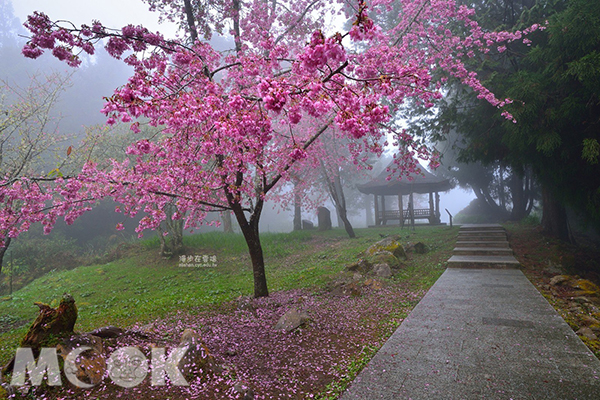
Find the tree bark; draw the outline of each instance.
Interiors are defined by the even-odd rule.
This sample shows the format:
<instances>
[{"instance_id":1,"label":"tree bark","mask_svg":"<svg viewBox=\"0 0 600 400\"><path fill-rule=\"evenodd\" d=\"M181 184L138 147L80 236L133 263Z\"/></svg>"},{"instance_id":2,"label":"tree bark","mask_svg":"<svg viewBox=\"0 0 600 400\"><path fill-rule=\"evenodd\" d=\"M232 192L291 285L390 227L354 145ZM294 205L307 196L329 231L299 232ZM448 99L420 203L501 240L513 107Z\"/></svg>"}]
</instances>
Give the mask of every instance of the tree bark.
<instances>
[{"instance_id":1,"label":"tree bark","mask_svg":"<svg viewBox=\"0 0 600 400\"><path fill-rule=\"evenodd\" d=\"M526 191L524 187L524 179L517 175L517 174L514 170L510 182L510 186L512 201L512 208L511 212L510 219L514 221L520 221L528 215L528 200Z\"/></svg>"},{"instance_id":2,"label":"tree bark","mask_svg":"<svg viewBox=\"0 0 600 400\"><path fill-rule=\"evenodd\" d=\"M254 277L254 296L256 298L269 296L269 290L267 287L267 276L265 272L265 261L259 235L258 225L262 211L263 204L263 200L258 200L256 205L249 219L245 215L241 205L230 193L227 193L227 198L229 203L246 241L252 264L252 273Z\"/></svg>"},{"instance_id":3,"label":"tree bark","mask_svg":"<svg viewBox=\"0 0 600 400\"><path fill-rule=\"evenodd\" d=\"M566 209L564 205L556 199L547 187L543 184L542 189L542 201L543 209L542 222L543 232L548 235L555 237L566 242L572 243L569 231Z\"/></svg>"},{"instance_id":4,"label":"tree bark","mask_svg":"<svg viewBox=\"0 0 600 400\"><path fill-rule=\"evenodd\" d=\"M20 347L27 347L32 349L35 357L37 357L41 348L56 346L60 338L73 334L73 329L77 319L78 313L73 297L65 293L62 298L58 308L54 309L48 305L40 303L33 303L40 308L39 314L20 343ZM14 366L14 357L6 365L3 369L4 374L11 372Z\"/></svg>"},{"instance_id":5,"label":"tree bark","mask_svg":"<svg viewBox=\"0 0 600 400\"><path fill-rule=\"evenodd\" d=\"M171 206L167 205L165 209L168 218L163 222L165 227L163 230L162 224L156 228L160 243L160 255L163 257L169 257L176 256L183 253L184 249L183 240L183 219L173 220L171 216L175 208Z\"/></svg>"},{"instance_id":6,"label":"tree bark","mask_svg":"<svg viewBox=\"0 0 600 400\"><path fill-rule=\"evenodd\" d=\"M298 231L302 230L302 225L301 206L301 202L300 195L296 193L294 195L294 210L293 229L294 231Z\"/></svg>"},{"instance_id":7,"label":"tree bark","mask_svg":"<svg viewBox=\"0 0 600 400\"><path fill-rule=\"evenodd\" d=\"M192 40L192 43L195 43L198 39L198 35L195 23L195 19L191 3L191 0L184 0L184 8L186 16L188 27L190 31L190 35Z\"/></svg>"},{"instance_id":8,"label":"tree bark","mask_svg":"<svg viewBox=\"0 0 600 400\"><path fill-rule=\"evenodd\" d=\"M345 230L350 238L355 238L356 235L350 222L347 217L347 211L345 205L345 198L339 174L334 175L333 181L328 175L323 162L321 162L322 174L327 186L328 190L336 208L336 211L339 217L343 222Z\"/></svg>"},{"instance_id":9,"label":"tree bark","mask_svg":"<svg viewBox=\"0 0 600 400\"><path fill-rule=\"evenodd\" d=\"M269 294L269 290L267 287L267 276L265 272L265 261L260 240L260 236L258 230L258 222L247 221L243 211L241 211L242 218L240 221L239 212L235 213L241 228L246 242L252 263L252 273L254 277L254 298L267 297Z\"/></svg>"}]
</instances>

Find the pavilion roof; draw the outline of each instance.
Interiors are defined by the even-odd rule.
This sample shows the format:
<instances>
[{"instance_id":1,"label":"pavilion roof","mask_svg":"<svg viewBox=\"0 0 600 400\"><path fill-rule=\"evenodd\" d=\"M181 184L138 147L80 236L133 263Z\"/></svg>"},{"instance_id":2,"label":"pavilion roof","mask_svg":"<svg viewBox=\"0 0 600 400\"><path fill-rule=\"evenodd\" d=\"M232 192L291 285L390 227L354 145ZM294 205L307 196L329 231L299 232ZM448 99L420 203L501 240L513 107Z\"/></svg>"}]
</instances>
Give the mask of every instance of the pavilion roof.
<instances>
[{"instance_id":1,"label":"pavilion roof","mask_svg":"<svg viewBox=\"0 0 600 400\"><path fill-rule=\"evenodd\" d=\"M442 192L450 190L452 186L448 180L434 175L421 166L421 174L412 173L408 176L403 176L399 181L400 171L391 172L395 166L393 160L382 172L369 182L361 185L356 185L359 191L366 194L385 195L407 195L411 193L419 193ZM387 179L391 174L391 179Z\"/></svg>"}]
</instances>

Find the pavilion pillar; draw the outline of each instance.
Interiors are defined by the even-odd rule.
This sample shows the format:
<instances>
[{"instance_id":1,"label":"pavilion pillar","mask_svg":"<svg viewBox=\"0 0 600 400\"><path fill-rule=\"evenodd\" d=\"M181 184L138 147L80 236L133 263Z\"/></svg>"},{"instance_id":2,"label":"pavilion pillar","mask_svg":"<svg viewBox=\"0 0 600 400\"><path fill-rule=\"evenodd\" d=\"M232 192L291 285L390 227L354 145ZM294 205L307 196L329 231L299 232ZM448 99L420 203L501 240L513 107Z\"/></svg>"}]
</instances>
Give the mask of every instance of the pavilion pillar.
<instances>
[{"instance_id":1,"label":"pavilion pillar","mask_svg":"<svg viewBox=\"0 0 600 400\"><path fill-rule=\"evenodd\" d=\"M381 201L382 215L383 225L387 225L387 221L385 213L386 209L385 204L385 195L382 195L381 197Z\"/></svg>"},{"instance_id":2,"label":"pavilion pillar","mask_svg":"<svg viewBox=\"0 0 600 400\"><path fill-rule=\"evenodd\" d=\"M399 225L402 226L403 226L404 220L403 207L403 203L402 194L399 194L398 197L399 216Z\"/></svg>"},{"instance_id":3,"label":"pavilion pillar","mask_svg":"<svg viewBox=\"0 0 600 400\"><path fill-rule=\"evenodd\" d=\"M435 192L435 213L437 221L439 224L441 221L441 216L439 206L440 201L440 197L438 192Z\"/></svg>"},{"instance_id":4,"label":"pavilion pillar","mask_svg":"<svg viewBox=\"0 0 600 400\"><path fill-rule=\"evenodd\" d=\"M375 193L374 195L374 201L375 219L375 225L378 226L380 225L379 204L378 206L378 197Z\"/></svg>"},{"instance_id":5,"label":"pavilion pillar","mask_svg":"<svg viewBox=\"0 0 600 400\"><path fill-rule=\"evenodd\" d=\"M429 218L429 222L430 224L434 224L436 222L435 220L434 203L433 196L433 192L429 192L429 213L430 217Z\"/></svg>"},{"instance_id":6,"label":"pavilion pillar","mask_svg":"<svg viewBox=\"0 0 600 400\"><path fill-rule=\"evenodd\" d=\"M367 227L374 225L373 215L373 209L371 205L370 197L368 196L363 196L363 198L366 214L366 223Z\"/></svg>"},{"instance_id":7,"label":"pavilion pillar","mask_svg":"<svg viewBox=\"0 0 600 400\"><path fill-rule=\"evenodd\" d=\"M409 213L411 221L411 224L414 230L415 225L414 210L414 202L413 193L411 190L409 201Z\"/></svg>"}]
</instances>

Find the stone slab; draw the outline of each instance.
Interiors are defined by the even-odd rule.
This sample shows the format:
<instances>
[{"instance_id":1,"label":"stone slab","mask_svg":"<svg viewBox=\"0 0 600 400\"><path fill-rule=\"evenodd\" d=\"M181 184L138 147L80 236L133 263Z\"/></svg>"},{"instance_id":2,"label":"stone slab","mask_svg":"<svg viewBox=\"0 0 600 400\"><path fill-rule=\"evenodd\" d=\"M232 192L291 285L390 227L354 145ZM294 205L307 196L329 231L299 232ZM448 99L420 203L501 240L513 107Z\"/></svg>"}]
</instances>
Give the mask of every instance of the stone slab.
<instances>
[{"instance_id":1,"label":"stone slab","mask_svg":"<svg viewBox=\"0 0 600 400\"><path fill-rule=\"evenodd\" d=\"M509 244L507 240L497 241L485 241L473 240L470 239L466 240L461 240L457 241L456 246L459 247L493 247L508 248Z\"/></svg>"},{"instance_id":2,"label":"stone slab","mask_svg":"<svg viewBox=\"0 0 600 400\"><path fill-rule=\"evenodd\" d=\"M504 228L499 224L462 224L464 225L460 225L460 230L504 230Z\"/></svg>"},{"instance_id":3,"label":"stone slab","mask_svg":"<svg viewBox=\"0 0 600 400\"><path fill-rule=\"evenodd\" d=\"M506 232L502 230L503 231L497 230L461 230L463 229L459 230L459 235L468 236L484 235L487 236L497 236L506 237Z\"/></svg>"},{"instance_id":4,"label":"stone slab","mask_svg":"<svg viewBox=\"0 0 600 400\"><path fill-rule=\"evenodd\" d=\"M448 267L455 268L512 268L518 267L520 264L514 256L493 256L471 255L452 255L448 261Z\"/></svg>"},{"instance_id":5,"label":"stone slab","mask_svg":"<svg viewBox=\"0 0 600 400\"><path fill-rule=\"evenodd\" d=\"M505 247L456 247L453 251L453 255L513 255L512 249Z\"/></svg>"},{"instance_id":6,"label":"stone slab","mask_svg":"<svg viewBox=\"0 0 600 400\"><path fill-rule=\"evenodd\" d=\"M464 235L460 233L459 233L457 237L458 242L459 241L467 241L471 240L484 241L498 241L507 240L506 236L500 236L478 235Z\"/></svg>"},{"instance_id":7,"label":"stone slab","mask_svg":"<svg viewBox=\"0 0 600 400\"><path fill-rule=\"evenodd\" d=\"M600 362L587 348L572 330L519 270L475 269L447 269L440 278L340 398L341 400L408 399L552 399L600 399Z\"/></svg>"}]
</instances>

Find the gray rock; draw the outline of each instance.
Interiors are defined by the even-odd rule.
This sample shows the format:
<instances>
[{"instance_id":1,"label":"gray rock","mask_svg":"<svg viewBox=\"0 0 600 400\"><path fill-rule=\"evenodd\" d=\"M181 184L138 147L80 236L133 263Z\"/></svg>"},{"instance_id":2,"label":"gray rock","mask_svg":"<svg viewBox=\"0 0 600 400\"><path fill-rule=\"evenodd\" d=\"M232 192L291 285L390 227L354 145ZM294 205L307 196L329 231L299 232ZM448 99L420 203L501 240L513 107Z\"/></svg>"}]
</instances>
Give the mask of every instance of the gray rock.
<instances>
[{"instance_id":1,"label":"gray rock","mask_svg":"<svg viewBox=\"0 0 600 400\"><path fill-rule=\"evenodd\" d=\"M413 247L415 253L420 254L424 254L428 252L428 246L426 245L422 242L417 242L419 243L415 243Z\"/></svg>"},{"instance_id":2,"label":"gray rock","mask_svg":"<svg viewBox=\"0 0 600 400\"><path fill-rule=\"evenodd\" d=\"M105 326L107 327L102 327L92 331L88 334L93 335L102 338L116 338L124 334L125 332L124 330L118 327L112 326Z\"/></svg>"},{"instance_id":3,"label":"gray rock","mask_svg":"<svg viewBox=\"0 0 600 400\"><path fill-rule=\"evenodd\" d=\"M360 296L362 292L361 290L359 281L356 280L351 282L339 281L335 282L331 285L329 285L331 294L337 296Z\"/></svg>"},{"instance_id":4,"label":"gray rock","mask_svg":"<svg viewBox=\"0 0 600 400\"><path fill-rule=\"evenodd\" d=\"M399 259L403 258L405 259L407 258L406 253L402 245L398 241L391 237L387 237L377 242L371 246L366 250L366 255L372 255L379 252L386 251L392 253L395 257Z\"/></svg>"},{"instance_id":5,"label":"gray rock","mask_svg":"<svg viewBox=\"0 0 600 400\"><path fill-rule=\"evenodd\" d=\"M587 326L593 325L600 326L600 321L597 319L593 317L588 315L585 315L581 317L581 318L584 324Z\"/></svg>"},{"instance_id":6,"label":"gray rock","mask_svg":"<svg viewBox=\"0 0 600 400\"><path fill-rule=\"evenodd\" d=\"M387 264L376 264L373 268L373 270L376 276L384 278L388 278L392 276L391 267Z\"/></svg>"},{"instance_id":7,"label":"gray rock","mask_svg":"<svg viewBox=\"0 0 600 400\"><path fill-rule=\"evenodd\" d=\"M598 338L591 329L587 327L583 327L576 332L578 335L583 336L590 340L598 340Z\"/></svg>"},{"instance_id":8,"label":"gray rock","mask_svg":"<svg viewBox=\"0 0 600 400\"><path fill-rule=\"evenodd\" d=\"M253 400L254 398L254 393L252 389L246 384L242 382L238 382L233 387L234 391L240 395L240 399L245 400Z\"/></svg>"},{"instance_id":9,"label":"gray rock","mask_svg":"<svg viewBox=\"0 0 600 400\"><path fill-rule=\"evenodd\" d=\"M302 220L302 229L305 230L310 230L314 229L314 224L309 220Z\"/></svg>"},{"instance_id":10,"label":"gray rock","mask_svg":"<svg viewBox=\"0 0 600 400\"><path fill-rule=\"evenodd\" d=\"M318 227L319 231L332 230L331 214L329 210L325 207L319 207L317 211L318 223Z\"/></svg>"},{"instance_id":11,"label":"gray rock","mask_svg":"<svg viewBox=\"0 0 600 400\"><path fill-rule=\"evenodd\" d=\"M223 370L210 353L205 345L202 341L200 335L192 329L185 329L183 333L178 347L183 347L187 349L185 354L181 359L178 365L179 369L184 376L188 376L196 374L206 374L212 372L219 373Z\"/></svg>"},{"instance_id":12,"label":"gray rock","mask_svg":"<svg viewBox=\"0 0 600 400\"><path fill-rule=\"evenodd\" d=\"M360 259L359 261L352 264L346 267L347 270L353 272L357 272L363 275L365 275L371 272L373 267L371 263L363 259Z\"/></svg>"},{"instance_id":13,"label":"gray rock","mask_svg":"<svg viewBox=\"0 0 600 400\"><path fill-rule=\"evenodd\" d=\"M290 309L279 319L277 323L274 327L275 330L284 330L290 332L305 324L309 319L309 315L305 312L301 312L296 309Z\"/></svg>"},{"instance_id":14,"label":"gray rock","mask_svg":"<svg viewBox=\"0 0 600 400\"><path fill-rule=\"evenodd\" d=\"M554 276L550 281L550 284L554 286L563 284L563 283L567 282L570 278L569 276L565 275L556 275L558 276Z\"/></svg>"}]
</instances>

